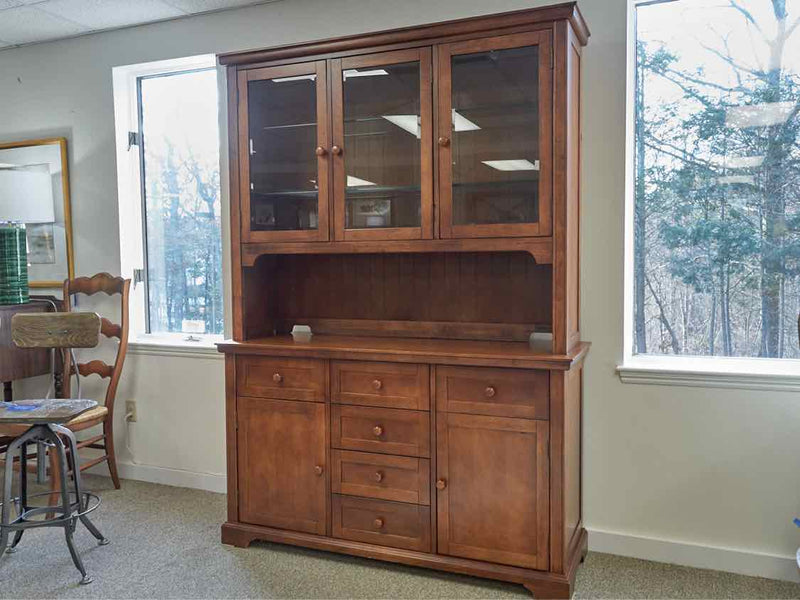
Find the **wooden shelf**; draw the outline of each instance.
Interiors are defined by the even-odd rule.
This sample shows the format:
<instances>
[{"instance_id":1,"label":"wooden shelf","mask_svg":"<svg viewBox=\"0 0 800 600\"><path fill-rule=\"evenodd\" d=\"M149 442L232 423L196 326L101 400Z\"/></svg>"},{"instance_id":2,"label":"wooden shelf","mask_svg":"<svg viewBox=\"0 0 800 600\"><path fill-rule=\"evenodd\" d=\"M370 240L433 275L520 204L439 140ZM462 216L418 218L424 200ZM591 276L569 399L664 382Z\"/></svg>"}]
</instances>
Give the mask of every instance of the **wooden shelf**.
<instances>
[{"instance_id":1,"label":"wooden shelf","mask_svg":"<svg viewBox=\"0 0 800 600\"><path fill-rule=\"evenodd\" d=\"M502 342L356 336L314 335L310 342L295 342L290 334L249 340L244 342L225 341L217 345L220 351L230 354L261 354L273 356L302 356L332 359L367 360L389 360L397 362L427 362L435 364L482 366L499 366L532 369L568 370L582 362L589 348L590 343L580 342L570 353L561 355L538 349L525 342Z\"/></svg>"},{"instance_id":2,"label":"wooden shelf","mask_svg":"<svg viewBox=\"0 0 800 600\"><path fill-rule=\"evenodd\" d=\"M241 259L243 267L252 267L260 256L274 254L363 254L447 252L477 252L481 251L504 252L526 251L533 256L537 264L553 264L553 241L551 237L521 238L481 238L461 239L361 241L297 242L269 242L247 243L241 245Z\"/></svg>"}]
</instances>

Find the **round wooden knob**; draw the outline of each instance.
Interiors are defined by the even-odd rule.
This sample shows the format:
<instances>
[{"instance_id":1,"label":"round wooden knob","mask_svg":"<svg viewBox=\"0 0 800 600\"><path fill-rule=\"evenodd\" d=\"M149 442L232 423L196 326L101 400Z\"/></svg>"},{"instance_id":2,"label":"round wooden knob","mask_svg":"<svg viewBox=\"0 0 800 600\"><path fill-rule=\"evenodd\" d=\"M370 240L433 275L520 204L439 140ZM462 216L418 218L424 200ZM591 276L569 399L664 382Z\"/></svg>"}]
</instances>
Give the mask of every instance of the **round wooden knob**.
<instances>
[{"instance_id":1,"label":"round wooden knob","mask_svg":"<svg viewBox=\"0 0 800 600\"><path fill-rule=\"evenodd\" d=\"M274 383L278 384L282 382L283 380L283 376L279 373L275 372L272 378L272 379Z\"/></svg>"},{"instance_id":2,"label":"round wooden knob","mask_svg":"<svg viewBox=\"0 0 800 600\"><path fill-rule=\"evenodd\" d=\"M438 479L436 483L436 488L440 490L444 490L445 489L447 484L445 479Z\"/></svg>"},{"instance_id":3,"label":"round wooden knob","mask_svg":"<svg viewBox=\"0 0 800 600\"><path fill-rule=\"evenodd\" d=\"M331 149L332 154L337 155L343 154L342 153L342 148L336 145L333 145Z\"/></svg>"},{"instance_id":4,"label":"round wooden knob","mask_svg":"<svg viewBox=\"0 0 800 600\"><path fill-rule=\"evenodd\" d=\"M445 147L449 146L450 142L450 138L442 136L444 137L439 137L438 142L439 146Z\"/></svg>"},{"instance_id":5,"label":"round wooden knob","mask_svg":"<svg viewBox=\"0 0 800 600\"><path fill-rule=\"evenodd\" d=\"M381 389L382 387L382 381L378 379L375 379L372 383L372 385L373 389L377 391Z\"/></svg>"},{"instance_id":6,"label":"round wooden knob","mask_svg":"<svg viewBox=\"0 0 800 600\"><path fill-rule=\"evenodd\" d=\"M316 155L318 156L322 156L326 154L328 152L327 151L324 147L320 146L318 146L315 151Z\"/></svg>"},{"instance_id":7,"label":"round wooden knob","mask_svg":"<svg viewBox=\"0 0 800 600\"><path fill-rule=\"evenodd\" d=\"M384 474L380 471L377 471L374 476L375 481L380 483L383 479L384 478Z\"/></svg>"},{"instance_id":8,"label":"round wooden knob","mask_svg":"<svg viewBox=\"0 0 800 600\"><path fill-rule=\"evenodd\" d=\"M380 437L383 434L384 430L382 426L378 425L377 425L373 427L373 432L376 437Z\"/></svg>"},{"instance_id":9,"label":"round wooden knob","mask_svg":"<svg viewBox=\"0 0 800 600\"><path fill-rule=\"evenodd\" d=\"M373 523L374 527L377 529L381 529L384 525L384 520L381 518L376 518Z\"/></svg>"},{"instance_id":10,"label":"round wooden knob","mask_svg":"<svg viewBox=\"0 0 800 600\"><path fill-rule=\"evenodd\" d=\"M322 466L320 465L316 465L314 468L315 473L319 476L323 474L324 470Z\"/></svg>"},{"instance_id":11,"label":"round wooden knob","mask_svg":"<svg viewBox=\"0 0 800 600\"><path fill-rule=\"evenodd\" d=\"M496 390L493 386L490 386L486 387L485 392L486 397L491 398L495 396L496 394Z\"/></svg>"}]
</instances>

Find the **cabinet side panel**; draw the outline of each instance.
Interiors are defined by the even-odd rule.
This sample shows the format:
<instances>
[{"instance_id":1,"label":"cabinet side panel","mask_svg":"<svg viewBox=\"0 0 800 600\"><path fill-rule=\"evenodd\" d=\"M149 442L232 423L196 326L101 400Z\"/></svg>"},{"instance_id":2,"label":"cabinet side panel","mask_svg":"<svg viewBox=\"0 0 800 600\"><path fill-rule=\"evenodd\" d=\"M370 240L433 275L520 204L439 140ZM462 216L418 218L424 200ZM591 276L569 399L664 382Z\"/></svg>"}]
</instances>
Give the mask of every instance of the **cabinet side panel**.
<instances>
[{"instance_id":1,"label":"cabinet side panel","mask_svg":"<svg viewBox=\"0 0 800 600\"><path fill-rule=\"evenodd\" d=\"M567 160L566 171L567 217L566 221L567 229L566 316L567 322L568 350L580 341L579 321L580 299L579 279L580 275L580 169L581 151L580 114L581 116L580 79L581 49L572 31L569 27L569 43L567 53Z\"/></svg>"},{"instance_id":2,"label":"cabinet side panel","mask_svg":"<svg viewBox=\"0 0 800 600\"><path fill-rule=\"evenodd\" d=\"M236 355L228 354L225 358L226 415L226 440L227 462L227 497L228 521L235 522L239 520L238 507L237 435L236 428L237 421L236 406Z\"/></svg>"},{"instance_id":3,"label":"cabinet side panel","mask_svg":"<svg viewBox=\"0 0 800 600\"><path fill-rule=\"evenodd\" d=\"M581 456L582 412L582 369L575 369L567 372L565 379L564 406L564 465L563 469L564 487L563 501L564 505L564 542L565 550L571 546L571 541L582 520Z\"/></svg>"}]
</instances>

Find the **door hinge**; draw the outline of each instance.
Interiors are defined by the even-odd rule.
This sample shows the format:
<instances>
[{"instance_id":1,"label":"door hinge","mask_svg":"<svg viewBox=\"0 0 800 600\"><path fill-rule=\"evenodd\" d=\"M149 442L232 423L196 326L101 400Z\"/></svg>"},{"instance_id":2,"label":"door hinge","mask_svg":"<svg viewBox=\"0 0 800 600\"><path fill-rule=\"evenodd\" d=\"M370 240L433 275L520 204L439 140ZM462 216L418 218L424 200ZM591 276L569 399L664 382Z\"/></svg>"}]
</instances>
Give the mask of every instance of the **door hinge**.
<instances>
[{"instance_id":1,"label":"door hinge","mask_svg":"<svg viewBox=\"0 0 800 600\"><path fill-rule=\"evenodd\" d=\"M133 283L134 289L137 284L144 282L144 269L133 269Z\"/></svg>"},{"instance_id":2,"label":"door hinge","mask_svg":"<svg viewBox=\"0 0 800 600\"><path fill-rule=\"evenodd\" d=\"M140 146L141 137L139 132L130 131L128 134L128 150L130 150L132 146Z\"/></svg>"}]
</instances>

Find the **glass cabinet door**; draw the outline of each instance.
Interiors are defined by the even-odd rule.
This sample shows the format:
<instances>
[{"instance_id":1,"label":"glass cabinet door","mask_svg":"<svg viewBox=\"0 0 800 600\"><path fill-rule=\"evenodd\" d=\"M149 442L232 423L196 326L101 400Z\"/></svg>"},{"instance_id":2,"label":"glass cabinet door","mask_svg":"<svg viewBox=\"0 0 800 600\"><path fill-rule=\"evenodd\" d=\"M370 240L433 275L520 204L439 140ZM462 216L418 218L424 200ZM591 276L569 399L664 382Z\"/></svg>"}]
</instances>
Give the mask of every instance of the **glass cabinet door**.
<instances>
[{"instance_id":1,"label":"glass cabinet door","mask_svg":"<svg viewBox=\"0 0 800 600\"><path fill-rule=\"evenodd\" d=\"M551 191L552 81L550 32L531 32L442 45L438 47L439 88L437 141L439 166L440 232L442 238L461 238L515 236L542 236L551 234Z\"/></svg>"},{"instance_id":2,"label":"glass cabinet door","mask_svg":"<svg viewBox=\"0 0 800 600\"><path fill-rule=\"evenodd\" d=\"M341 240L432 238L433 222L432 137L431 49L423 48L331 60L334 185L334 239Z\"/></svg>"},{"instance_id":3,"label":"glass cabinet door","mask_svg":"<svg viewBox=\"0 0 800 600\"><path fill-rule=\"evenodd\" d=\"M239 123L242 224L243 242L276 241L324 241L329 239L328 215L329 141L325 61L250 70L239 73Z\"/></svg>"}]
</instances>

